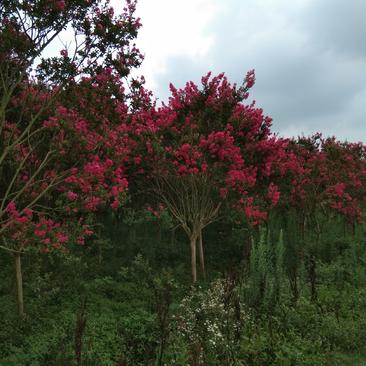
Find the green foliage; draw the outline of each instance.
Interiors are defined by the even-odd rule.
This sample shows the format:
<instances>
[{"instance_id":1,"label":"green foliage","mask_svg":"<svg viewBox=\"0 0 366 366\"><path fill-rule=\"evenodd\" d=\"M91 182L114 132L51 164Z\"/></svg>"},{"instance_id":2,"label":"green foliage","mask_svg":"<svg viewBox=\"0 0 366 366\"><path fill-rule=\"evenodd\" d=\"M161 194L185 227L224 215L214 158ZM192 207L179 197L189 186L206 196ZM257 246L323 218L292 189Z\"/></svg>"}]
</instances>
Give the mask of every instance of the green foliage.
<instances>
[{"instance_id":1,"label":"green foliage","mask_svg":"<svg viewBox=\"0 0 366 366\"><path fill-rule=\"evenodd\" d=\"M281 283L283 279L283 265L285 250L282 230L279 231L278 240L274 240L270 230L263 227L260 229L258 243L252 237L252 244L250 266L250 272L247 281L247 291L243 294L251 305L262 305L268 310L272 310L279 301Z\"/></svg>"},{"instance_id":2,"label":"green foliage","mask_svg":"<svg viewBox=\"0 0 366 366\"><path fill-rule=\"evenodd\" d=\"M169 230L163 227L160 241L158 237L157 222L139 222L134 239L127 235L131 227L120 225L105 226L101 233L102 239L109 243L103 248L102 263L98 261L98 251L91 248L81 248L68 255L56 253L45 255L30 251L22 258L26 297L26 319L20 320L14 311L15 291L13 280L13 259L11 255L0 258L0 316L3 320L0 329L0 366L54 366L225 365L235 366L290 365L322 365L327 366L362 365L365 359L366 319L366 258L365 237L361 226L353 230L341 227L338 222L324 224L318 243L311 249L315 259L317 298L311 299L307 262L308 244L317 235L307 231L303 240L295 219L285 225L281 222L273 222L257 232L220 222L205 231L207 268L211 280L192 287L186 263L189 254L184 235L178 228L172 243ZM293 301L293 292L289 284L291 269L295 269L299 294L297 301ZM252 244L250 260L242 253L251 232Z\"/></svg>"}]
</instances>

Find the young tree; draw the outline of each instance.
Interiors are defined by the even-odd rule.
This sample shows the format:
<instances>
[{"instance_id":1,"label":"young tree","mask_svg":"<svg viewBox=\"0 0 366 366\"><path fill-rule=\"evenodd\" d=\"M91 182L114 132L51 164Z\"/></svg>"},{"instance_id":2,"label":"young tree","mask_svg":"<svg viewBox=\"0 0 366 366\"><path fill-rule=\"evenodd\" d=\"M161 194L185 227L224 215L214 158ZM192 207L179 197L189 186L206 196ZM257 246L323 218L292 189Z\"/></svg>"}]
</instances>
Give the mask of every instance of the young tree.
<instances>
[{"instance_id":1,"label":"young tree","mask_svg":"<svg viewBox=\"0 0 366 366\"><path fill-rule=\"evenodd\" d=\"M22 288L21 255L29 245L35 244L45 251L62 248L66 242L77 242L82 245L84 236L92 233L85 220L86 213L92 213L109 203L115 210L121 204L128 185L124 171L130 149L133 145L129 139L129 101L122 79L128 76L131 68L138 66L143 58L132 42L140 25L139 20L134 17L136 2L128 0L122 14L116 17L108 2L79 0L61 1L5 1L0 6L0 222L1 248L15 255L19 313L24 314ZM74 32L75 43L68 49L61 50L60 58L42 59L43 50L66 28ZM131 100L135 105L141 95L135 92ZM70 221L70 215L76 215L82 222ZM134 90L140 92L140 84L135 80ZM35 69L35 62L40 58L40 62Z\"/></svg>"},{"instance_id":2,"label":"young tree","mask_svg":"<svg viewBox=\"0 0 366 366\"><path fill-rule=\"evenodd\" d=\"M344 216L349 223L362 222L365 192L365 147L360 143L342 143L333 138L323 138L319 133L309 137L301 137L289 141L286 153L289 158L287 165L288 172L287 179L282 180L280 184L282 199L278 209L284 216L294 216L285 221L295 224L289 230L294 229L298 232L287 235L295 235L287 245L288 252L290 253L289 276L294 298L298 297L296 268L302 258L307 258L312 300L316 299L316 254L323 228L323 224L332 216L336 214ZM298 240L302 243L294 243Z\"/></svg>"},{"instance_id":3,"label":"young tree","mask_svg":"<svg viewBox=\"0 0 366 366\"><path fill-rule=\"evenodd\" d=\"M146 137L147 153L151 156L149 174L155 196L162 202L185 231L190 241L191 253L191 265L193 282L197 281L196 259L198 242L201 268L204 273L204 257L202 239L202 230L208 225L218 219L224 204L244 212L245 216L255 225L267 218L267 209L278 202L279 194L277 187L271 180L277 173L276 166L281 161L284 142L271 135L270 130L271 118L263 116L262 110L255 107L254 103L245 106L242 102L248 97L248 91L254 83L254 72L250 71L247 75L242 86L231 85L222 73L216 77L210 78L210 74L202 78L202 90L192 82L187 83L184 89L178 90L171 86L172 95L168 104L151 113L152 134Z\"/></svg>"}]
</instances>

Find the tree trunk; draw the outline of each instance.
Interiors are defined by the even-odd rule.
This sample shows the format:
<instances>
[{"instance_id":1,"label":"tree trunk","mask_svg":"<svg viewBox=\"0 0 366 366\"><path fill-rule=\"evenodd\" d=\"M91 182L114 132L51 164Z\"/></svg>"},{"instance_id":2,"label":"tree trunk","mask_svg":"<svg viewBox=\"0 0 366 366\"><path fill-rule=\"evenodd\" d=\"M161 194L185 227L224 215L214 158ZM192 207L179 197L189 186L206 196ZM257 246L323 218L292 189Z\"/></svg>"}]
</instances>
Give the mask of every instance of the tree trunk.
<instances>
[{"instance_id":1,"label":"tree trunk","mask_svg":"<svg viewBox=\"0 0 366 366\"><path fill-rule=\"evenodd\" d=\"M74 339L74 349L76 362L77 366L81 365L82 352L83 346L83 339L85 331L87 318L86 320L86 299L85 296L82 300L81 308L76 318L76 323Z\"/></svg>"},{"instance_id":2,"label":"tree trunk","mask_svg":"<svg viewBox=\"0 0 366 366\"><path fill-rule=\"evenodd\" d=\"M312 254L309 260L309 275L311 294L311 301L314 302L315 302L317 297L316 284L316 261L314 256Z\"/></svg>"},{"instance_id":3,"label":"tree trunk","mask_svg":"<svg viewBox=\"0 0 366 366\"><path fill-rule=\"evenodd\" d=\"M171 231L170 244L172 247L175 246L175 242L176 240L175 236L176 232L176 227L174 227Z\"/></svg>"},{"instance_id":4,"label":"tree trunk","mask_svg":"<svg viewBox=\"0 0 366 366\"><path fill-rule=\"evenodd\" d=\"M197 281L197 275L196 256L196 247L197 237L195 233L194 235L192 235L190 239L191 253L191 263L192 279L193 283L196 283Z\"/></svg>"},{"instance_id":5,"label":"tree trunk","mask_svg":"<svg viewBox=\"0 0 366 366\"><path fill-rule=\"evenodd\" d=\"M201 272L203 276L204 280L206 280L205 263L204 257L203 242L202 235L202 231L201 229L199 236L199 252L200 266Z\"/></svg>"},{"instance_id":6,"label":"tree trunk","mask_svg":"<svg viewBox=\"0 0 366 366\"><path fill-rule=\"evenodd\" d=\"M20 253L16 253L15 256L15 260L16 280L17 302L19 315L22 317L24 316L24 308L23 287L22 273L21 264L21 257Z\"/></svg>"},{"instance_id":7,"label":"tree trunk","mask_svg":"<svg viewBox=\"0 0 366 366\"><path fill-rule=\"evenodd\" d=\"M137 226L133 225L129 228L129 239L131 243L136 243L137 241L137 236L136 227Z\"/></svg>"},{"instance_id":8,"label":"tree trunk","mask_svg":"<svg viewBox=\"0 0 366 366\"><path fill-rule=\"evenodd\" d=\"M102 244L99 238L98 249L98 265L101 265L102 263L103 257L102 248Z\"/></svg>"},{"instance_id":9,"label":"tree trunk","mask_svg":"<svg viewBox=\"0 0 366 366\"><path fill-rule=\"evenodd\" d=\"M98 265L100 266L102 264L103 258L103 242L101 238L101 233L102 231L101 226L98 226L97 232L98 238Z\"/></svg>"},{"instance_id":10,"label":"tree trunk","mask_svg":"<svg viewBox=\"0 0 366 366\"><path fill-rule=\"evenodd\" d=\"M162 240L162 229L161 225L158 224L157 227L157 243L160 244Z\"/></svg>"},{"instance_id":11,"label":"tree trunk","mask_svg":"<svg viewBox=\"0 0 366 366\"><path fill-rule=\"evenodd\" d=\"M243 254L243 259L245 266L249 268L250 266L250 259L252 247L252 242L253 238L251 236L245 239L247 240L244 241Z\"/></svg>"},{"instance_id":12,"label":"tree trunk","mask_svg":"<svg viewBox=\"0 0 366 366\"><path fill-rule=\"evenodd\" d=\"M290 271L289 276L289 281L292 294L293 298L292 299L294 304L296 304L299 298L299 293L297 281L297 272L296 268L294 268Z\"/></svg>"}]
</instances>

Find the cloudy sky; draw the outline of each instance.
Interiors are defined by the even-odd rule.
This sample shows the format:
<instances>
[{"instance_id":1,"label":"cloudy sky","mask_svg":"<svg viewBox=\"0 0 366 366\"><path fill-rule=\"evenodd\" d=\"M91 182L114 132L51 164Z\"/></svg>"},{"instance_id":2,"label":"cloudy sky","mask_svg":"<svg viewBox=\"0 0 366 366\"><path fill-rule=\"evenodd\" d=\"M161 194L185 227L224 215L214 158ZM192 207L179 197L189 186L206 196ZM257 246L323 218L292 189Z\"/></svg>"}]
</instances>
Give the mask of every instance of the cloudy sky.
<instances>
[{"instance_id":1,"label":"cloudy sky","mask_svg":"<svg viewBox=\"0 0 366 366\"><path fill-rule=\"evenodd\" d=\"M283 136L292 136L320 131L327 135L334 135L341 139L366 142L366 0L162 0L139 0L138 12L143 24L137 44L145 54L145 61L140 71L147 78L148 84L160 101L167 100L169 82L181 88L188 80L199 81L201 76L210 71L215 73L224 72L232 82L240 83L248 70L255 68L257 80L250 97L273 118L273 130Z\"/></svg>"}]
</instances>

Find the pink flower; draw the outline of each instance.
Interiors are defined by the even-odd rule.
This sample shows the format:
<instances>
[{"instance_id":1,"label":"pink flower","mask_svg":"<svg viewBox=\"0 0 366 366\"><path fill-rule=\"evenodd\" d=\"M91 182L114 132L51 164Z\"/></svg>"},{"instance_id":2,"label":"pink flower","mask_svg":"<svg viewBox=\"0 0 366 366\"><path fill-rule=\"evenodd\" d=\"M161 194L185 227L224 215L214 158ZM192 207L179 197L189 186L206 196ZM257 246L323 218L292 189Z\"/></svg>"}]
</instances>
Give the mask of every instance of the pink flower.
<instances>
[{"instance_id":1,"label":"pink flower","mask_svg":"<svg viewBox=\"0 0 366 366\"><path fill-rule=\"evenodd\" d=\"M115 209L115 210L119 208L120 204L120 202L116 199L112 202L111 207L111 208Z\"/></svg>"},{"instance_id":2,"label":"pink flower","mask_svg":"<svg viewBox=\"0 0 366 366\"><path fill-rule=\"evenodd\" d=\"M46 230L42 230L36 229L34 232L35 235L41 238L41 237L45 237L47 232Z\"/></svg>"},{"instance_id":3,"label":"pink flower","mask_svg":"<svg viewBox=\"0 0 366 366\"><path fill-rule=\"evenodd\" d=\"M188 170L186 166L182 165L180 166L179 166L178 170L178 174L181 175L186 175L188 172Z\"/></svg>"},{"instance_id":4,"label":"pink flower","mask_svg":"<svg viewBox=\"0 0 366 366\"><path fill-rule=\"evenodd\" d=\"M101 177L104 175L106 169L105 168L102 164L97 161L89 163L87 163L84 168L84 171L88 174L92 176Z\"/></svg>"},{"instance_id":5,"label":"pink flower","mask_svg":"<svg viewBox=\"0 0 366 366\"><path fill-rule=\"evenodd\" d=\"M121 178L123 179L118 180L118 182L122 188L126 189L127 187L128 189L128 180L125 178Z\"/></svg>"},{"instance_id":6,"label":"pink flower","mask_svg":"<svg viewBox=\"0 0 366 366\"><path fill-rule=\"evenodd\" d=\"M220 188L219 193L221 198L225 198L226 197L228 193L228 189L226 188Z\"/></svg>"},{"instance_id":7,"label":"pink flower","mask_svg":"<svg viewBox=\"0 0 366 366\"><path fill-rule=\"evenodd\" d=\"M278 191L278 187L272 183L270 183L268 190L267 196L272 202L273 206L276 206L280 198L280 192Z\"/></svg>"},{"instance_id":8,"label":"pink flower","mask_svg":"<svg viewBox=\"0 0 366 366\"><path fill-rule=\"evenodd\" d=\"M83 119L78 120L75 124L75 127L77 131L82 132L86 132L87 130L87 122Z\"/></svg>"},{"instance_id":9,"label":"pink flower","mask_svg":"<svg viewBox=\"0 0 366 366\"><path fill-rule=\"evenodd\" d=\"M85 208L90 211L96 211L99 205L101 205L102 202L101 198L94 196L90 196L85 203Z\"/></svg>"},{"instance_id":10,"label":"pink flower","mask_svg":"<svg viewBox=\"0 0 366 366\"><path fill-rule=\"evenodd\" d=\"M18 217L16 218L16 222L21 223L25 223L29 221L29 217L25 216L21 216L23 217Z\"/></svg>"},{"instance_id":11,"label":"pink flower","mask_svg":"<svg viewBox=\"0 0 366 366\"><path fill-rule=\"evenodd\" d=\"M119 190L117 186L113 186L111 189L111 194L114 196L118 196L119 192Z\"/></svg>"},{"instance_id":12,"label":"pink flower","mask_svg":"<svg viewBox=\"0 0 366 366\"><path fill-rule=\"evenodd\" d=\"M60 243L64 243L68 241L69 240L69 236L61 232L60 231L57 235L58 240Z\"/></svg>"},{"instance_id":13,"label":"pink flower","mask_svg":"<svg viewBox=\"0 0 366 366\"><path fill-rule=\"evenodd\" d=\"M334 190L337 196L340 197L344 194L344 191L346 187L345 183L337 183L334 188Z\"/></svg>"},{"instance_id":14,"label":"pink flower","mask_svg":"<svg viewBox=\"0 0 366 366\"><path fill-rule=\"evenodd\" d=\"M6 210L7 212L15 216L19 216L19 213L17 211L16 205L14 201L12 201L7 205Z\"/></svg>"},{"instance_id":15,"label":"pink flower","mask_svg":"<svg viewBox=\"0 0 366 366\"><path fill-rule=\"evenodd\" d=\"M113 166L113 161L110 159L106 159L106 166L109 168Z\"/></svg>"},{"instance_id":16,"label":"pink flower","mask_svg":"<svg viewBox=\"0 0 366 366\"><path fill-rule=\"evenodd\" d=\"M85 240L84 237L78 237L77 242L79 245L84 245L85 244Z\"/></svg>"},{"instance_id":17,"label":"pink flower","mask_svg":"<svg viewBox=\"0 0 366 366\"><path fill-rule=\"evenodd\" d=\"M140 158L142 157L138 156L134 158L134 162L137 166L138 165L140 164L142 159Z\"/></svg>"},{"instance_id":18,"label":"pink flower","mask_svg":"<svg viewBox=\"0 0 366 366\"><path fill-rule=\"evenodd\" d=\"M255 83L255 69L248 71L246 75L245 80L247 88L251 88Z\"/></svg>"},{"instance_id":19,"label":"pink flower","mask_svg":"<svg viewBox=\"0 0 366 366\"><path fill-rule=\"evenodd\" d=\"M60 51L61 56L66 57L64 58L68 57L68 51L65 49L64 49Z\"/></svg>"},{"instance_id":20,"label":"pink flower","mask_svg":"<svg viewBox=\"0 0 366 366\"><path fill-rule=\"evenodd\" d=\"M23 212L26 216L31 217L33 213L33 210L28 208L25 208L23 211Z\"/></svg>"},{"instance_id":21,"label":"pink flower","mask_svg":"<svg viewBox=\"0 0 366 366\"><path fill-rule=\"evenodd\" d=\"M71 191L68 191L67 194L67 198L71 201L73 201L77 199L78 196L79 195Z\"/></svg>"},{"instance_id":22,"label":"pink flower","mask_svg":"<svg viewBox=\"0 0 366 366\"><path fill-rule=\"evenodd\" d=\"M91 229L87 228L85 228L84 231L84 235L89 236L93 235L94 233Z\"/></svg>"}]
</instances>

